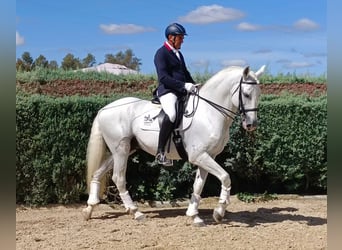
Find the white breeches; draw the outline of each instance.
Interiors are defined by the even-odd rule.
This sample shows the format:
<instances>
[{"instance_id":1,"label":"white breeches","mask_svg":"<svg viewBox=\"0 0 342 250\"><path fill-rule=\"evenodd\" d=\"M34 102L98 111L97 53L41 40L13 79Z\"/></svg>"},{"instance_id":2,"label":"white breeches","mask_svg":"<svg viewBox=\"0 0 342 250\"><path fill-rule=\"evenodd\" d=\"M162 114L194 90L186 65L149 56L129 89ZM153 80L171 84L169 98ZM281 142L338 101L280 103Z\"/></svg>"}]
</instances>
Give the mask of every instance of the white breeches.
<instances>
[{"instance_id":1,"label":"white breeches","mask_svg":"<svg viewBox=\"0 0 342 250\"><path fill-rule=\"evenodd\" d=\"M161 105L164 111L168 116L170 120L172 123L175 122L176 116L176 105L177 97L175 94L171 93L168 93L159 97Z\"/></svg>"}]
</instances>

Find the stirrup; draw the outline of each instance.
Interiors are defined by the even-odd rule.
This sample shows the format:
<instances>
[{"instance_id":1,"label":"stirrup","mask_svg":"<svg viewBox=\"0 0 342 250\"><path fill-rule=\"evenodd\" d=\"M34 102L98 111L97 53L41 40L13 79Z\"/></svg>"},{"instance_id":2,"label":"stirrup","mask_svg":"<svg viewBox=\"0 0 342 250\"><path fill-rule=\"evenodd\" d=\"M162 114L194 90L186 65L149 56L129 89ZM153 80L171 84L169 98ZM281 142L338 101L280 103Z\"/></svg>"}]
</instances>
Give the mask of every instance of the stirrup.
<instances>
[{"instance_id":1,"label":"stirrup","mask_svg":"<svg viewBox=\"0 0 342 250\"><path fill-rule=\"evenodd\" d=\"M168 159L164 153L159 153L156 155L156 159L157 163L165 166L173 166L173 161L172 159Z\"/></svg>"}]
</instances>

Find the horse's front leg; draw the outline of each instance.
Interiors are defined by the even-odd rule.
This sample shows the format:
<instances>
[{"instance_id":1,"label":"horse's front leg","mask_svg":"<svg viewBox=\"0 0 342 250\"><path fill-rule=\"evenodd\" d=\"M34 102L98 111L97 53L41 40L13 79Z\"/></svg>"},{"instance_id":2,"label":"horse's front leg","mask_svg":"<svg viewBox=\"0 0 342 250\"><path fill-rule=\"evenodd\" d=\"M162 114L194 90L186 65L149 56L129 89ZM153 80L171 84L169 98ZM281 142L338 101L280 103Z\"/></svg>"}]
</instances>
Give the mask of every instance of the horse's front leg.
<instances>
[{"instance_id":1,"label":"horse's front leg","mask_svg":"<svg viewBox=\"0 0 342 250\"><path fill-rule=\"evenodd\" d=\"M221 191L219 201L219 205L218 207L214 209L213 216L214 220L218 223L222 222L223 218L225 214L226 208L229 205L230 201L230 191L231 187L228 187L228 188L222 185L221 187Z\"/></svg>"},{"instance_id":2,"label":"horse's front leg","mask_svg":"<svg viewBox=\"0 0 342 250\"><path fill-rule=\"evenodd\" d=\"M217 177L221 182L221 189L218 207L214 209L213 216L214 220L219 223L220 222L221 222L225 214L226 208L230 202L230 196L231 182L229 174L207 153L205 152L201 154L195 159L192 162L202 168L209 173Z\"/></svg>"},{"instance_id":3,"label":"horse's front leg","mask_svg":"<svg viewBox=\"0 0 342 250\"><path fill-rule=\"evenodd\" d=\"M201 198L201 194L208 174L208 172L203 169L199 168L198 167L196 174L195 180L193 186L193 191L186 214L188 216L193 218L193 222L195 226L205 226L204 222L199 216L198 208L200 203Z\"/></svg>"}]
</instances>

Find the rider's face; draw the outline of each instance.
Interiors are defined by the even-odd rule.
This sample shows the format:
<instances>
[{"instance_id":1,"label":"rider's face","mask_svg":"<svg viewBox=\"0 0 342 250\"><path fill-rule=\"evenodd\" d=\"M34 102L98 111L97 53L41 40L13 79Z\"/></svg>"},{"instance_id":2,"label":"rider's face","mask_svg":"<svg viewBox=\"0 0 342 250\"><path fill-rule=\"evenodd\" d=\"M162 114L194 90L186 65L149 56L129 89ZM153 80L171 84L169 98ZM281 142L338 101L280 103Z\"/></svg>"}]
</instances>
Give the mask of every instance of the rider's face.
<instances>
[{"instance_id":1,"label":"rider's face","mask_svg":"<svg viewBox=\"0 0 342 250\"><path fill-rule=\"evenodd\" d=\"M172 40L174 48L176 49L180 49L184 39L184 35L175 35L177 36L172 36L171 40Z\"/></svg>"}]
</instances>

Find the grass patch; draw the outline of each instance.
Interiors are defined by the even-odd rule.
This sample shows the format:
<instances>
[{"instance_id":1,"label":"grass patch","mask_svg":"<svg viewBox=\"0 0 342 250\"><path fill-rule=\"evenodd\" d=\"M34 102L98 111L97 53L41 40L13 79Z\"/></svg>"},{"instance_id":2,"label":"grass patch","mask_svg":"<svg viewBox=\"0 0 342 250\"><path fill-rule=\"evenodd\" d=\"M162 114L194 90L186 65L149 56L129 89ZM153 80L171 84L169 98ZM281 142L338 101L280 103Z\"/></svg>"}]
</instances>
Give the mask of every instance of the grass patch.
<instances>
[{"instance_id":1,"label":"grass patch","mask_svg":"<svg viewBox=\"0 0 342 250\"><path fill-rule=\"evenodd\" d=\"M269 194L266 192L265 192L261 194L253 194L245 192L243 192L237 194L237 198L241 201L248 203L265 202L272 200L277 200L278 198L276 194Z\"/></svg>"}]
</instances>

